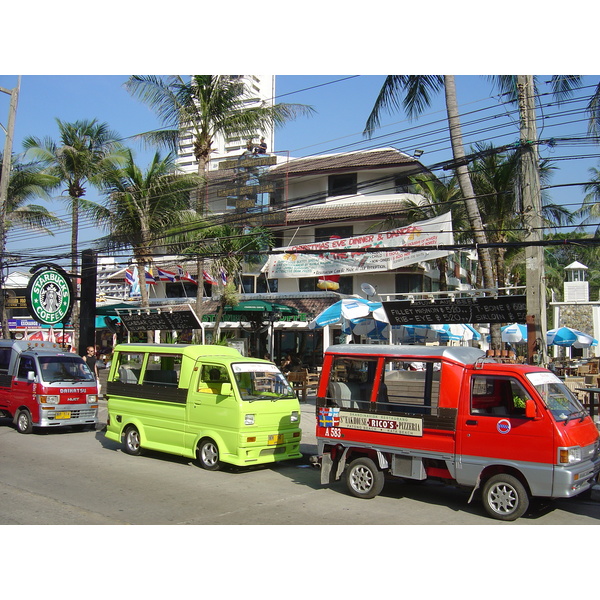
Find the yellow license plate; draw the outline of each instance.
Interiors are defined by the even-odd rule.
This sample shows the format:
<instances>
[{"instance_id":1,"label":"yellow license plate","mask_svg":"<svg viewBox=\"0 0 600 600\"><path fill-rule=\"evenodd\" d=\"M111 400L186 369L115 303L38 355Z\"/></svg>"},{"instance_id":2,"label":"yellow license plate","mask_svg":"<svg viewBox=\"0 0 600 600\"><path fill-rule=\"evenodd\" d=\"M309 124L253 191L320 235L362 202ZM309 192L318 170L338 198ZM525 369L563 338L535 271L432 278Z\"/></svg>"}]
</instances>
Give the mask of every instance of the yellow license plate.
<instances>
[{"instance_id":1,"label":"yellow license plate","mask_svg":"<svg viewBox=\"0 0 600 600\"><path fill-rule=\"evenodd\" d=\"M71 412L56 412L54 416L56 420L63 419L69 419L71 415Z\"/></svg>"},{"instance_id":2,"label":"yellow license plate","mask_svg":"<svg viewBox=\"0 0 600 600\"><path fill-rule=\"evenodd\" d=\"M284 442L284 434L272 434L274 435L269 435L268 442L269 445L274 445L283 444Z\"/></svg>"}]
</instances>

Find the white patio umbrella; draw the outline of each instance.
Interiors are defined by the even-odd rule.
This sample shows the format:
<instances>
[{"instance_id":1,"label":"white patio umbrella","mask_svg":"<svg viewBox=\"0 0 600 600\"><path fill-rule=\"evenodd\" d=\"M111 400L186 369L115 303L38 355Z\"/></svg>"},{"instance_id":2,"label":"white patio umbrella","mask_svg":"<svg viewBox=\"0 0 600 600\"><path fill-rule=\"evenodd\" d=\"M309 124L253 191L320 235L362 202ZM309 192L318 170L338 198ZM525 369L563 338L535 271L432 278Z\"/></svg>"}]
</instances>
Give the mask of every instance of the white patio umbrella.
<instances>
[{"instance_id":1,"label":"white patio umbrella","mask_svg":"<svg viewBox=\"0 0 600 600\"><path fill-rule=\"evenodd\" d=\"M512 343L519 343L527 341L527 329L526 325L522 324L514 323L515 324L508 325L501 328L501 338L503 342Z\"/></svg>"}]
</instances>

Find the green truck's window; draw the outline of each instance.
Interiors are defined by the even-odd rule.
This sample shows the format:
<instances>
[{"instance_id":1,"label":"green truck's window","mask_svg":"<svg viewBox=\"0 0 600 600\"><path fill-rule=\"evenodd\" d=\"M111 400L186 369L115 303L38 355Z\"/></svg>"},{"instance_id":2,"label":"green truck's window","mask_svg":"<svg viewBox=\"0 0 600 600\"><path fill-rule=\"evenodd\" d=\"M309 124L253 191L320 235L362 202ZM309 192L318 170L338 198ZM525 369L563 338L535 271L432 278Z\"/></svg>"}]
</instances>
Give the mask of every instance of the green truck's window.
<instances>
[{"instance_id":1,"label":"green truck's window","mask_svg":"<svg viewBox=\"0 0 600 600\"><path fill-rule=\"evenodd\" d=\"M172 386L176 387L178 384L181 370L182 354L172 354L152 353L148 355L148 360L142 383L155 385Z\"/></svg>"},{"instance_id":2,"label":"green truck's window","mask_svg":"<svg viewBox=\"0 0 600 600\"><path fill-rule=\"evenodd\" d=\"M141 353L119 353L117 359L117 375L119 382L124 383L137 384L139 381L144 355Z\"/></svg>"}]
</instances>

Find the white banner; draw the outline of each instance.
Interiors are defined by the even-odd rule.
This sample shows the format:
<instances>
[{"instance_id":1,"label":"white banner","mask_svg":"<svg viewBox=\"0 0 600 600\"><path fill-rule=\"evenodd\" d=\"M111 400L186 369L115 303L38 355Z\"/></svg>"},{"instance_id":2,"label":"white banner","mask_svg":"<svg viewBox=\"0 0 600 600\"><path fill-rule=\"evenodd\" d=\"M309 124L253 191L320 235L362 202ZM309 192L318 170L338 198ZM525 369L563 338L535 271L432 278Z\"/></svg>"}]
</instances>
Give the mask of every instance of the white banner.
<instances>
[{"instance_id":1,"label":"white banner","mask_svg":"<svg viewBox=\"0 0 600 600\"><path fill-rule=\"evenodd\" d=\"M288 278L311 277L322 275L341 275L385 271L427 260L439 258L449 255L453 251L441 250L418 250L419 246L450 245L454 243L453 239L451 213L449 212L443 215L390 231L361 235L344 239L335 239L315 243L274 249L283 253L271 255L263 270L269 278ZM414 250L372 252L361 252L361 249L394 247L397 246L414 246ZM300 249L318 252L318 254L299 254Z\"/></svg>"}]
</instances>

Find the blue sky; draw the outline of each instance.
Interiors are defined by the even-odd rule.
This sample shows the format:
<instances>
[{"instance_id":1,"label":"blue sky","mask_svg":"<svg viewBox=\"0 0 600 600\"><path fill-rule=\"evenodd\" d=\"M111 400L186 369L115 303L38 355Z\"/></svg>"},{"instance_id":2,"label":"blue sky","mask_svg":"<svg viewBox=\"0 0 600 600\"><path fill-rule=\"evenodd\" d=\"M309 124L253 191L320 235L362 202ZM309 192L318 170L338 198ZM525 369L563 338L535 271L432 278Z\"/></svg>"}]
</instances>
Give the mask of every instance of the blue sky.
<instances>
[{"instance_id":1,"label":"blue sky","mask_svg":"<svg viewBox=\"0 0 600 600\"><path fill-rule=\"evenodd\" d=\"M437 165L451 158L445 115L443 94L437 97L419 120L409 121L401 111L386 115L371 141L363 136L364 125L385 77L378 75L285 75L277 77L276 90L278 101L312 105L316 112L313 116L302 117L276 131L276 151L287 151L293 156L350 151L380 146L393 146L412 155L416 148L425 150L420 160L427 166ZM107 122L123 139L158 126L158 121L147 107L129 95L123 87L126 75L60 75L24 75L22 79L16 123L14 152L21 151L23 138L29 135L57 137L56 117L66 121L95 118ZM457 92L463 118L463 136L467 147L476 142L487 140L498 145L518 140L517 117L484 76L457 76ZM561 144L552 148L541 146L542 157L555 158L558 169L553 176L551 184L567 184L586 181L589 167L598 166L597 147L579 142L574 145ZM583 108L599 77L584 76L584 88L577 94L582 99L573 105L574 116L554 118L552 106L544 108L544 124L538 132L539 138L586 137L586 119ZM582 201L583 193L579 186L553 188L553 200L571 206ZM9 234L8 250L26 248L31 245L32 235L16 231ZM36 239L37 248L51 247L69 240L65 237ZM8 96L0 93L0 122L5 125L8 112ZM0 86L10 89L17 84L17 77L0 75ZM82 230L82 242L95 239L101 233L91 228ZM126 139L138 153L141 164L146 164L148 156L134 141ZM57 203L51 207L58 215L65 215L65 204ZM565 160L575 154L581 158ZM548 77L540 76L542 83Z\"/></svg>"}]
</instances>

